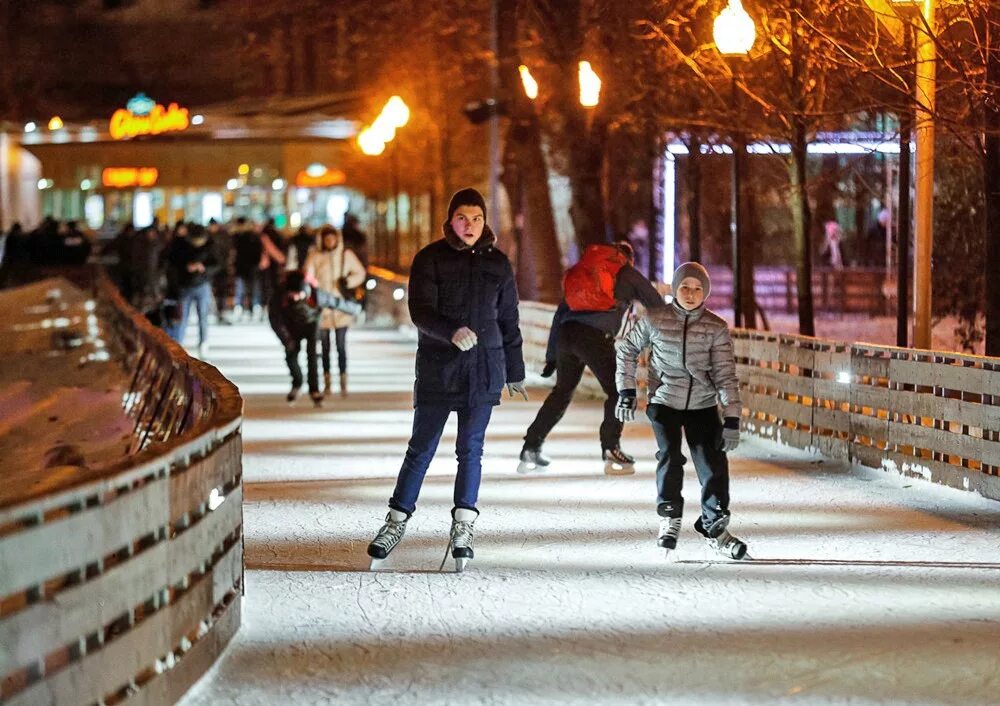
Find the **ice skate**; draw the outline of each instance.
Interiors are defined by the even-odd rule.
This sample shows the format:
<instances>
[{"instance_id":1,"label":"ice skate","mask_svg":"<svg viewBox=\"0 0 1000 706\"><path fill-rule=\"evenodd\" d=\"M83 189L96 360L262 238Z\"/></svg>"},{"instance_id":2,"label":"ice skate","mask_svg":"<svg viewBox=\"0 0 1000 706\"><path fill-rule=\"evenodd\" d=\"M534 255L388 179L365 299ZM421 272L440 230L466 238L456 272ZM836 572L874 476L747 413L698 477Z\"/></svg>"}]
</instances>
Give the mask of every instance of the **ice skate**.
<instances>
[{"instance_id":1,"label":"ice skate","mask_svg":"<svg viewBox=\"0 0 1000 706\"><path fill-rule=\"evenodd\" d=\"M320 391L310 392L310 397L313 403L315 408L321 408L323 405L323 395Z\"/></svg>"},{"instance_id":2,"label":"ice skate","mask_svg":"<svg viewBox=\"0 0 1000 706\"><path fill-rule=\"evenodd\" d=\"M474 558L473 543L473 526L479 512L463 508L455 508L452 513L453 517L448 548L440 568L443 569L448 557L447 551L450 550L451 556L455 561L455 571L460 573L464 571L469 561Z\"/></svg>"},{"instance_id":3,"label":"ice skate","mask_svg":"<svg viewBox=\"0 0 1000 706\"><path fill-rule=\"evenodd\" d=\"M379 569L392 551L402 538L410 515L395 509L390 509L386 517L386 522L380 529L372 542L368 545L367 552L371 558L370 569L375 570Z\"/></svg>"},{"instance_id":4,"label":"ice skate","mask_svg":"<svg viewBox=\"0 0 1000 706\"><path fill-rule=\"evenodd\" d=\"M630 475L635 473L634 465L635 459L621 450L619 446L612 449L605 449L603 452L603 460L605 461L604 472L607 475Z\"/></svg>"},{"instance_id":5,"label":"ice skate","mask_svg":"<svg viewBox=\"0 0 1000 706\"><path fill-rule=\"evenodd\" d=\"M297 385L293 385L289 391L286 396L286 400L290 405L294 404L300 392L301 387Z\"/></svg>"},{"instance_id":6,"label":"ice skate","mask_svg":"<svg viewBox=\"0 0 1000 706\"><path fill-rule=\"evenodd\" d=\"M734 536L728 531L729 517L727 516L715 522L711 530L716 533L714 537L709 535L705 528L700 517L696 520L695 529L706 538L707 543L710 548L726 558L737 560L747 558L747 544Z\"/></svg>"},{"instance_id":7,"label":"ice skate","mask_svg":"<svg viewBox=\"0 0 1000 706\"><path fill-rule=\"evenodd\" d=\"M660 522L660 528L657 542L658 546L664 549L666 558L671 558L672 552L676 549L678 537L681 529L682 521L681 517L671 518L663 517Z\"/></svg>"},{"instance_id":8,"label":"ice skate","mask_svg":"<svg viewBox=\"0 0 1000 706\"><path fill-rule=\"evenodd\" d=\"M324 383L323 396L327 397L331 394L332 390L332 384L331 375L328 371L323 373Z\"/></svg>"},{"instance_id":9,"label":"ice skate","mask_svg":"<svg viewBox=\"0 0 1000 706\"><path fill-rule=\"evenodd\" d=\"M542 454L540 449L532 449L524 446L520 454L520 462L517 469L518 473L525 474L537 470L544 471L550 463L550 459Z\"/></svg>"},{"instance_id":10,"label":"ice skate","mask_svg":"<svg viewBox=\"0 0 1000 706\"><path fill-rule=\"evenodd\" d=\"M727 530L723 530L716 538L707 538L707 542L710 547L724 557L736 560L747 558L747 544L734 536Z\"/></svg>"}]
</instances>

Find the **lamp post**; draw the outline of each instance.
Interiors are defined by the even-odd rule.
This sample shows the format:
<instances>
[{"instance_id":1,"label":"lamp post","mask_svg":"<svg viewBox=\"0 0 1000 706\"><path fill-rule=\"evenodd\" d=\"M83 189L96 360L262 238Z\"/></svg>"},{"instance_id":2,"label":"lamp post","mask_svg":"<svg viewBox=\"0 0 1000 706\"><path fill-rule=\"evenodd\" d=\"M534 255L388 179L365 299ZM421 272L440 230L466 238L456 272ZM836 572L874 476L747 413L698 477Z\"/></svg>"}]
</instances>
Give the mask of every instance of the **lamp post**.
<instances>
[{"instance_id":1,"label":"lamp post","mask_svg":"<svg viewBox=\"0 0 1000 706\"><path fill-rule=\"evenodd\" d=\"M731 213L730 227L732 243L733 297L734 326L739 327L747 323L743 308L742 237L742 162L745 151L744 136L737 128L733 137ZM742 6L741 0L728 0L728 4L715 19L713 26L713 37L719 52L733 63L746 56L754 44L756 33L754 22ZM732 79L731 88L731 105L734 116L734 127L737 119L738 99L737 72L735 66L731 66Z\"/></svg>"},{"instance_id":2,"label":"lamp post","mask_svg":"<svg viewBox=\"0 0 1000 706\"><path fill-rule=\"evenodd\" d=\"M410 110L400 96L394 95L386 103L374 122L359 133L357 137L357 143L364 155L377 156L385 152L386 144L395 138L396 130L406 125L410 116ZM392 184L394 213L393 246L391 250L394 255L395 265L399 266L400 242L400 198L398 178L398 142L393 145L390 155L390 163Z\"/></svg>"}]
</instances>

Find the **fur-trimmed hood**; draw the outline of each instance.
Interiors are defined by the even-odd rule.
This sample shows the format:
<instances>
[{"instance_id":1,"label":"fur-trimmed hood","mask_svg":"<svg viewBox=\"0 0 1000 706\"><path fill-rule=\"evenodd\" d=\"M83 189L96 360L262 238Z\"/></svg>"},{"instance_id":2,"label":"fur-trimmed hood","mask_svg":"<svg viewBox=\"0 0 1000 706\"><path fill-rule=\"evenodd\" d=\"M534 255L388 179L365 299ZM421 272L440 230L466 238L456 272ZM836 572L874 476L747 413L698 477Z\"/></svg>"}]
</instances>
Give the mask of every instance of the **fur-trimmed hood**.
<instances>
[{"instance_id":1,"label":"fur-trimmed hood","mask_svg":"<svg viewBox=\"0 0 1000 706\"><path fill-rule=\"evenodd\" d=\"M497 240L496 236L488 225L484 225L484 229L479 239L471 246L465 244L457 235L449 222L443 223L443 231L445 239L449 245L455 250L460 251L466 250L481 251L486 250L496 245Z\"/></svg>"}]
</instances>

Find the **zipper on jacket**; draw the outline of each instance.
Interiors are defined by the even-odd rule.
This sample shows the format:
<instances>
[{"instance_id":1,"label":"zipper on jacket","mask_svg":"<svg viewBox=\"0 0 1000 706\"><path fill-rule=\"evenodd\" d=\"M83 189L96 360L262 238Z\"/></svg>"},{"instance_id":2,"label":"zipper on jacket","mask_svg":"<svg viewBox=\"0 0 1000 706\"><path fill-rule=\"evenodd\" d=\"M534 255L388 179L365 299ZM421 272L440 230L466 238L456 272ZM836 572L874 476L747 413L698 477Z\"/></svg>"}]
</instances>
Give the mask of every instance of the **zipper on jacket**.
<instances>
[{"instance_id":1,"label":"zipper on jacket","mask_svg":"<svg viewBox=\"0 0 1000 706\"><path fill-rule=\"evenodd\" d=\"M687 368L686 363L686 341L689 318L686 314L685 316L682 337L682 365L689 374L689 388L687 394L684 410L687 411L692 393L693 389L693 376Z\"/></svg>"}]
</instances>

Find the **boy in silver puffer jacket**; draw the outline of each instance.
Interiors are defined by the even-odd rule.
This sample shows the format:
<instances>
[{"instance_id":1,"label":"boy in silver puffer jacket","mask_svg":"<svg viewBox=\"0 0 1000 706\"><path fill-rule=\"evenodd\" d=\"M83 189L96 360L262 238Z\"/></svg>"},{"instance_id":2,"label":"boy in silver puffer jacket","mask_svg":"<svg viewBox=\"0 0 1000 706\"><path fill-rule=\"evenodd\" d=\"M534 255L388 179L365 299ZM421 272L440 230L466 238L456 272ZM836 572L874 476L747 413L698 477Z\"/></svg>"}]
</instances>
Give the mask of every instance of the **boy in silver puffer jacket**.
<instances>
[{"instance_id":1,"label":"boy in silver puffer jacket","mask_svg":"<svg viewBox=\"0 0 1000 706\"><path fill-rule=\"evenodd\" d=\"M673 305L645 313L617 345L616 383L620 397L615 415L623 422L634 420L636 407L636 373L639 354L650 347L647 414L657 440L657 509L661 522L658 544L669 552L676 548L683 510L682 485L686 459L681 452L681 432L683 428L702 488L700 515L694 528L707 539L710 546L728 558L741 559L746 555L747 545L729 533L729 478L727 454L738 446L741 405L732 340L727 323L703 304L710 293L710 278L704 267L691 261L680 266L673 275ZM718 405L722 404L724 421L720 421Z\"/></svg>"}]
</instances>

